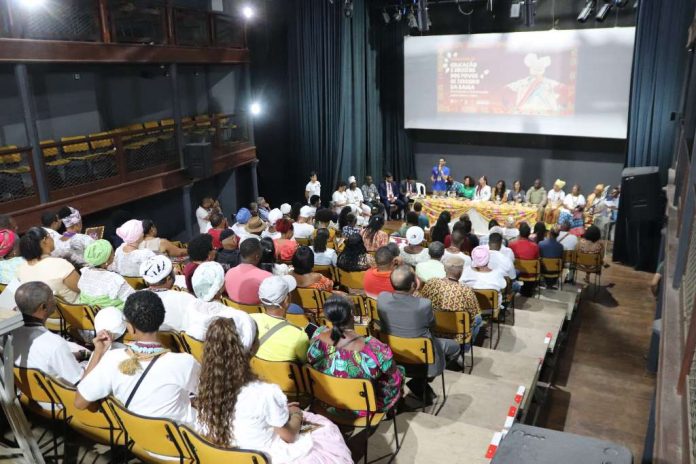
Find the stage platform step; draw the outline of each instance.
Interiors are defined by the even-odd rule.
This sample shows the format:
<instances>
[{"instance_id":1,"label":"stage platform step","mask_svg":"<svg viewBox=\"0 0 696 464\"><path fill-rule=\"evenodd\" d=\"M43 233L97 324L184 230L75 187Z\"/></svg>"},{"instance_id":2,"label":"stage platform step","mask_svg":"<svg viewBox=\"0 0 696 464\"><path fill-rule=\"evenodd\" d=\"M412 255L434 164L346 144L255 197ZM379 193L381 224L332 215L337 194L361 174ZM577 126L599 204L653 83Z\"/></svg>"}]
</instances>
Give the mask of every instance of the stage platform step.
<instances>
[{"instance_id":1,"label":"stage platform step","mask_svg":"<svg viewBox=\"0 0 696 464\"><path fill-rule=\"evenodd\" d=\"M514 327L538 330L550 336L551 342L549 345L549 351L553 353L555 351L557 343L565 321L565 314L551 311L539 311L539 312L523 310L516 311Z\"/></svg>"},{"instance_id":2,"label":"stage platform step","mask_svg":"<svg viewBox=\"0 0 696 464\"><path fill-rule=\"evenodd\" d=\"M546 332L540 330L514 326L501 325L501 334L499 343L496 351L524 355L535 359L542 360L546 357L549 347L554 340L546 341ZM493 337L497 337L497 330Z\"/></svg>"}]
</instances>

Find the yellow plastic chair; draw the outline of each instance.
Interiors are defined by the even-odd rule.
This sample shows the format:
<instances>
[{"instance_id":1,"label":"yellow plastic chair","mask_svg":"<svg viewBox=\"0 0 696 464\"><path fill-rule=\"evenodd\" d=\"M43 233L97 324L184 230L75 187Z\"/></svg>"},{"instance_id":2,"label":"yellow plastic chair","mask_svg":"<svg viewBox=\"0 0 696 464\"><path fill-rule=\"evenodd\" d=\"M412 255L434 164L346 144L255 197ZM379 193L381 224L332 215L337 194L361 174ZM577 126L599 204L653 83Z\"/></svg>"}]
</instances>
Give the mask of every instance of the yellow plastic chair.
<instances>
[{"instance_id":1,"label":"yellow plastic chair","mask_svg":"<svg viewBox=\"0 0 696 464\"><path fill-rule=\"evenodd\" d=\"M368 449L369 437L371 433L387 415L387 413L376 410L376 397L374 387L371 381L366 379L355 379L334 377L323 373L306 364L304 369L306 384L313 400L311 409L329 418L336 424L353 427L366 428L364 451L364 464L368 464ZM345 414L333 414L322 405L316 404L314 400L317 400L325 405L341 410L358 411L365 411L365 415L361 417ZM393 457L399 452L401 446L398 434L395 411L391 410L388 415L392 417L396 447Z\"/></svg>"},{"instance_id":2,"label":"yellow plastic chair","mask_svg":"<svg viewBox=\"0 0 696 464\"><path fill-rule=\"evenodd\" d=\"M53 139L49 139L40 142L40 146L42 151L43 156L47 161L51 161L52 157L54 159L58 156L59 152L57 146L48 146L53 145L56 143Z\"/></svg>"},{"instance_id":3,"label":"yellow plastic chair","mask_svg":"<svg viewBox=\"0 0 696 464\"><path fill-rule=\"evenodd\" d=\"M42 371L37 369L18 367L14 366L14 375L15 387L20 393L19 400L23 407L42 417L54 420L62 418L62 411L59 406L60 402L52 393L48 386L48 376ZM48 409L44 408L38 403L43 403L50 406Z\"/></svg>"},{"instance_id":4,"label":"yellow plastic chair","mask_svg":"<svg viewBox=\"0 0 696 464\"><path fill-rule=\"evenodd\" d=\"M365 271L349 272L343 270L338 267L338 276L339 284L344 287L348 289L355 290L364 290L364 281Z\"/></svg>"},{"instance_id":5,"label":"yellow plastic chair","mask_svg":"<svg viewBox=\"0 0 696 464\"><path fill-rule=\"evenodd\" d=\"M415 338L406 338L393 335L382 332L379 336L380 340L391 348L395 360L398 364L412 366L413 369L420 368L415 378L428 378L428 367L435 363L435 358L433 345L431 339L425 337ZM444 405L447 398L446 394L444 370L441 375L443 400L435 415L436 415ZM426 393L427 389L424 389L422 398L423 404L422 411L425 412L426 404Z\"/></svg>"},{"instance_id":6,"label":"yellow plastic chair","mask_svg":"<svg viewBox=\"0 0 696 464\"><path fill-rule=\"evenodd\" d=\"M379 315L377 309L377 300L373 298L369 297L365 298L366 309L368 313L370 318L374 321L379 321Z\"/></svg>"},{"instance_id":7,"label":"yellow plastic chair","mask_svg":"<svg viewBox=\"0 0 696 464\"><path fill-rule=\"evenodd\" d=\"M221 297L221 302L226 306L234 308L245 312L249 314L254 314L263 312L261 305L251 305L243 304L235 302L230 299L225 297Z\"/></svg>"},{"instance_id":8,"label":"yellow plastic chair","mask_svg":"<svg viewBox=\"0 0 696 464\"><path fill-rule=\"evenodd\" d=\"M62 333L70 332L72 336L80 338L89 343L92 340L84 340L84 335L79 331L95 331L94 320L99 308L88 305L80 304L70 304L61 299L56 298L56 306L61 318L63 327L61 329Z\"/></svg>"},{"instance_id":9,"label":"yellow plastic chair","mask_svg":"<svg viewBox=\"0 0 696 464\"><path fill-rule=\"evenodd\" d=\"M297 287L291 294L291 298L292 302L302 307L305 311L309 311L317 315L321 314L323 307L322 293L318 290L313 288L303 288Z\"/></svg>"},{"instance_id":10,"label":"yellow plastic chair","mask_svg":"<svg viewBox=\"0 0 696 464\"><path fill-rule=\"evenodd\" d=\"M311 244L311 239L307 238L295 238L295 240L298 244L298 246L310 246Z\"/></svg>"},{"instance_id":11,"label":"yellow plastic chair","mask_svg":"<svg viewBox=\"0 0 696 464\"><path fill-rule=\"evenodd\" d=\"M335 282L339 279L337 279L335 270L334 266L328 265L316 265L312 268L312 272L319 273Z\"/></svg>"},{"instance_id":12,"label":"yellow plastic chair","mask_svg":"<svg viewBox=\"0 0 696 464\"><path fill-rule=\"evenodd\" d=\"M0 294L4 291L7 286L6 284L0 284Z\"/></svg>"},{"instance_id":13,"label":"yellow plastic chair","mask_svg":"<svg viewBox=\"0 0 696 464\"><path fill-rule=\"evenodd\" d=\"M500 338L500 320L499 313L500 309L499 294L497 290L491 289L475 289L474 292L477 298L481 312L481 316L485 319L490 318L491 322L491 332L489 340L491 349L497 348ZM495 323L498 335L496 341L495 348L493 346L493 323Z\"/></svg>"},{"instance_id":14,"label":"yellow plastic chair","mask_svg":"<svg viewBox=\"0 0 696 464\"><path fill-rule=\"evenodd\" d=\"M183 425L178 425L178 431L187 447L188 451L193 458L196 464L230 463L237 464L268 464L270 461L261 453L254 451L239 449L230 449L221 447L213 444L188 427Z\"/></svg>"},{"instance_id":15,"label":"yellow plastic chair","mask_svg":"<svg viewBox=\"0 0 696 464\"><path fill-rule=\"evenodd\" d=\"M527 260L515 259L514 265L519 274L518 277L518 281L535 284L538 287L541 275L541 267L540 260L537 259L533 260Z\"/></svg>"},{"instance_id":16,"label":"yellow plastic chair","mask_svg":"<svg viewBox=\"0 0 696 464\"><path fill-rule=\"evenodd\" d=\"M87 139L85 136L73 136L69 137L62 137L61 140L63 151L66 157L76 158L80 158L84 155L89 154L89 147Z\"/></svg>"},{"instance_id":17,"label":"yellow plastic chair","mask_svg":"<svg viewBox=\"0 0 696 464\"><path fill-rule=\"evenodd\" d=\"M474 363L474 347L472 338L471 323L471 316L469 312L465 311L439 311L434 311L435 325L432 331L439 335L446 335L450 338L455 338L460 335L464 340L464 344L468 344L470 347L469 351L471 364L469 371L471 375ZM465 353L462 348L461 354L463 363L465 363Z\"/></svg>"},{"instance_id":18,"label":"yellow plastic chair","mask_svg":"<svg viewBox=\"0 0 696 464\"><path fill-rule=\"evenodd\" d=\"M180 333L175 331L159 331L157 334L158 339L161 344L168 349L173 352L187 352L184 343L181 339Z\"/></svg>"},{"instance_id":19,"label":"yellow plastic chair","mask_svg":"<svg viewBox=\"0 0 696 464\"><path fill-rule=\"evenodd\" d=\"M162 464L177 461L181 464L193 463L194 460L183 440L174 421L167 419L145 417L127 410L116 400L112 398L106 398L106 403L125 432L129 450L137 457L144 462Z\"/></svg>"},{"instance_id":20,"label":"yellow plastic chair","mask_svg":"<svg viewBox=\"0 0 696 464\"><path fill-rule=\"evenodd\" d=\"M584 272L594 276L595 295L599 288L601 283L601 276L603 264L603 257L602 253L590 253L576 252L575 263L576 270Z\"/></svg>"},{"instance_id":21,"label":"yellow plastic chair","mask_svg":"<svg viewBox=\"0 0 696 464\"><path fill-rule=\"evenodd\" d=\"M307 325L311 323L312 321L307 315L303 314L296 314L286 313L286 320L291 324L303 330Z\"/></svg>"},{"instance_id":22,"label":"yellow plastic chair","mask_svg":"<svg viewBox=\"0 0 696 464\"><path fill-rule=\"evenodd\" d=\"M294 396L296 401L300 402L302 394L306 396L307 392L303 382L302 373L300 366L293 362L280 362L263 360L255 356L251 360L251 369L261 380L278 385L285 394L289 397Z\"/></svg>"},{"instance_id":23,"label":"yellow plastic chair","mask_svg":"<svg viewBox=\"0 0 696 464\"><path fill-rule=\"evenodd\" d=\"M192 337L184 332L181 332L180 335L183 347L185 347L186 352L190 354L201 364L203 359L204 345L204 341L202 341Z\"/></svg>"},{"instance_id":24,"label":"yellow plastic chair","mask_svg":"<svg viewBox=\"0 0 696 464\"><path fill-rule=\"evenodd\" d=\"M135 290L141 290L147 288L147 285L143 278L139 277L128 277L124 276L125 281Z\"/></svg>"},{"instance_id":25,"label":"yellow plastic chair","mask_svg":"<svg viewBox=\"0 0 696 464\"><path fill-rule=\"evenodd\" d=\"M541 277L545 279L553 279L558 280L559 286L562 290L562 284L563 282L562 275L564 267L563 258L541 258Z\"/></svg>"},{"instance_id":26,"label":"yellow plastic chair","mask_svg":"<svg viewBox=\"0 0 696 464\"><path fill-rule=\"evenodd\" d=\"M100 132L98 133L94 133L89 135L89 143L95 155L101 155L110 154L115 151L113 138L100 138L102 137L106 137L110 135L108 132ZM97 141L92 139L97 138Z\"/></svg>"}]
</instances>

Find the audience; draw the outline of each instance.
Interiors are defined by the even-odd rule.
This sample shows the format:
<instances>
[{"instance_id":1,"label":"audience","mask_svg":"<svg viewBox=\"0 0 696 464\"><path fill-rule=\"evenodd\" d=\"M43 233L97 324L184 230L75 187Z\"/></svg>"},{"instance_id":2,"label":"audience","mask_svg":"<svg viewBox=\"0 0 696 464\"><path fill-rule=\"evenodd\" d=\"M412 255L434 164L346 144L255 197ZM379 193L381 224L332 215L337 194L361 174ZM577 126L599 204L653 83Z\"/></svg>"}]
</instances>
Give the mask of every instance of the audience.
<instances>
[{"instance_id":1,"label":"audience","mask_svg":"<svg viewBox=\"0 0 696 464\"><path fill-rule=\"evenodd\" d=\"M221 249L217 250L215 257L215 261L221 264L226 271L233 267L237 266L239 263L239 251L237 245L237 239L234 233L231 229L225 229L220 235Z\"/></svg>"},{"instance_id":2,"label":"audience","mask_svg":"<svg viewBox=\"0 0 696 464\"><path fill-rule=\"evenodd\" d=\"M256 203L258 207L259 216L263 221L268 222L268 216L270 212L270 205L263 196L259 196L261 197L257 197Z\"/></svg>"},{"instance_id":3,"label":"audience","mask_svg":"<svg viewBox=\"0 0 696 464\"><path fill-rule=\"evenodd\" d=\"M282 219L283 215L279 208L270 210L267 217L268 219L268 225L266 229L262 232L261 237L264 238L268 237L274 240L281 238L281 233L276 230L275 226L278 220Z\"/></svg>"},{"instance_id":4,"label":"audience","mask_svg":"<svg viewBox=\"0 0 696 464\"><path fill-rule=\"evenodd\" d=\"M451 214L447 211L443 211L439 216L437 221L435 225L430 229L430 237L431 241L436 242L441 242L448 248L451 244L451 238L449 224L451 221Z\"/></svg>"},{"instance_id":5,"label":"audience","mask_svg":"<svg viewBox=\"0 0 696 464\"><path fill-rule=\"evenodd\" d=\"M516 279L517 275L514 265L514 256L511 258L501 251L503 238L500 233L495 232L490 234L488 242L489 254L489 260L488 267L493 270L498 271L504 276L512 280Z\"/></svg>"},{"instance_id":6,"label":"audience","mask_svg":"<svg viewBox=\"0 0 696 464\"><path fill-rule=\"evenodd\" d=\"M333 222L334 214L330 209L319 209L315 216L315 231L313 232L313 236L316 236L318 230L325 229L329 232L329 237L327 243L333 243L336 237L337 225Z\"/></svg>"},{"instance_id":7,"label":"audience","mask_svg":"<svg viewBox=\"0 0 696 464\"><path fill-rule=\"evenodd\" d=\"M470 256L471 250L479 245L479 240L477 236L472 233L472 224L468 216L464 215L453 227L453 232L459 230L463 233L464 237L461 243L460 247L461 251Z\"/></svg>"},{"instance_id":8,"label":"audience","mask_svg":"<svg viewBox=\"0 0 696 464\"><path fill-rule=\"evenodd\" d=\"M428 247L428 251L430 259L426 261L418 263L415 268L416 274L421 283L425 283L432 279L441 279L445 277L445 269L443 264L441 261L444 255L445 247L440 241L433 241Z\"/></svg>"},{"instance_id":9,"label":"audience","mask_svg":"<svg viewBox=\"0 0 696 464\"><path fill-rule=\"evenodd\" d=\"M295 238L306 239L311 238L315 229L313 225L309 223L310 218L314 216L311 206L303 206L300 211L300 215L297 222L293 223L293 235Z\"/></svg>"},{"instance_id":10,"label":"audience","mask_svg":"<svg viewBox=\"0 0 696 464\"><path fill-rule=\"evenodd\" d=\"M513 252L516 259L525 260L535 260L539 258L539 249L537 244L530 240L531 229L527 223L524 222L519 225L519 238L509 243L509 247Z\"/></svg>"},{"instance_id":11,"label":"audience","mask_svg":"<svg viewBox=\"0 0 696 464\"><path fill-rule=\"evenodd\" d=\"M125 318L121 309L111 306L100 309L94 317L94 327L96 333L106 332L111 340L108 350L122 349L127 347L123 342L127 328Z\"/></svg>"},{"instance_id":12,"label":"audience","mask_svg":"<svg viewBox=\"0 0 696 464\"><path fill-rule=\"evenodd\" d=\"M388 246L383 246L376 251L375 256L376 267L371 268L366 271L364 277L364 289L367 296L371 298L377 298L383 292L393 292L394 289L391 283L391 271L398 266L398 255L395 256Z\"/></svg>"},{"instance_id":13,"label":"audience","mask_svg":"<svg viewBox=\"0 0 696 464\"><path fill-rule=\"evenodd\" d=\"M243 236L242 241L246 239L251 238L259 239L266 228L266 224L257 216L252 216L244 226L245 236Z\"/></svg>"},{"instance_id":14,"label":"audience","mask_svg":"<svg viewBox=\"0 0 696 464\"><path fill-rule=\"evenodd\" d=\"M131 219L116 230L116 234L123 240L123 244L116 250L111 268L112 270L125 277L138 277L140 265L146 260L154 255L153 251L146 249L139 249L139 246L144 237L144 231L142 221Z\"/></svg>"},{"instance_id":15,"label":"audience","mask_svg":"<svg viewBox=\"0 0 696 464\"><path fill-rule=\"evenodd\" d=\"M144 236L143 241L139 244L139 249L148 249L158 254L165 254L171 257L182 257L187 256L188 252L185 248L179 248L167 239L159 238L157 228L155 224L152 220L147 219L142 221L143 230Z\"/></svg>"},{"instance_id":16,"label":"audience","mask_svg":"<svg viewBox=\"0 0 696 464\"><path fill-rule=\"evenodd\" d=\"M185 278L186 286L189 292L193 293L193 288L191 283L191 279L195 271L199 265L212 259L217 255L212 245L213 237L206 233L197 235L190 240L188 245L189 261L183 268L183 274Z\"/></svg>"},{"instance_id":17,"label":"audience","mask_svg":"<svg viewBox=\"0 0 696 464\"><path fill-rule=\"evenodd\" d=\"M363 240L365 247L368 252L374 252L379 248L386 245L389 241L389 235L382 230L384 223L384 217L381 215L375 215L370 218L368 225L364 228L360 234Z\"/></svg>"},{"instance_id":18,"label":"audience","mask_svg":"<svg viewBox=\"0 0 696 464\"><path fill-rule=\"evenodd\" d=\"M519 231L517 227L515 227L515 221L513 216L506 217L505 226L502 233L504 239L509 242L515 240L519 235Z\"/></svg>"},{"instance_id":19,"label":"audience","mask_svg":"<svg viewBox=\"0 0 696 464\"><path fill-rule=\"evenodd\" d=\"M218 249L222 248L221 240L220 236L223 231L228 229L228 225L226 219L222 214L216 212L210 214L209 218L210 226L211 226L206 233L212 237L212 244L214 249Z\"/></svg>"},{"instance_id":20,"label":"audience","mask_svg":"<svg viewBox=\"0 0 696 464\"><path fill-rule=\"evenodd\" d=\"M241 242L248 234L246 229L246 225L251 218L251 211L247 208L243 208L245 207L239 209L235 216L235 223L230 227L239 238Z\"/></svg>"},{"instance_id":21,"label":"audience","mask_svg":"<svg viewBox=\"0 0 696 464\"><path fill-rule=\"evenodd\" d=\"M64 259L50 256L54 248L54 241L42 227L31 227L20 240L20 254L27 261L18 267L16 276L20 283L33 282L43 282L49 286L55 295L70 303L76 303L80 292L78 285L79 275L72 264Z\"/></svg>"},{"instance_id":22,"label":"audience","mask_svg":"<svg viewBox=\"0 0 696 464\"><path fill-rule=\"evenodd\" d=\"M360 235L362 230L361 228L357 226L357 219L356 215L350 212L345 216L345 225L341 229L341 234L344 239L346 239L352 235Z\"/></svg>"},{"instance_id":23,"label":"audience","mask_svg":"<svg viewBox=\"0 0 696 464\"><path fill-rule=\"evenodd\" d=\"M329 265L335 266L337 263L337 255L334 249L326 247L330 236L330 229L322 228L316 231L312 246L311 248L314 254L314 261L315 265L320 265L324 266Z\"/></svg>"},{"instance_id":24,"label":"audience","mask_svg":"<svg viewBox=\"0 0 696 464\"><path fill-rule=\"evenodd\" d=\"M276 230L281 233L281 238L274 241L274 245L276 254L276 258L282 261L290 261L298 246L297 242L293 238L293 227L291 221L283 218L276 222Z\"/></svg>"},{"instance_id":25,"label":"audience","mask_svg":"<svg viewBox=\"0 0 696 464\"><path fill-rule=\"evenodd\" d=\"M112 306L122 310L126 299L134 292L133 288L128 284L122 276L107 269L113 260L114 254L113 248L107 240L102 239L93 242L85 249L84 258L87 266L82 269L78 284L80 292L78 301L83 304L101 307Z\"/></svg>"},{"instance_id":26,"label":"audience","mask_svg":"<svg viewBox=\"0 0 696 464\"><path fill-rule=\"evenodd\" d=\"M223 447L236 447L255 450L267 454L273 462L286 463L294 462L323 463L352 463L351 455L338 428L325 417L302 411L296 403L290 403L277 385L259 381L251 370L249 354L243 349L232 324L222 319L212 323L209 332L209 338L206 342L197 403L199 412L197 428L214 444ZM299 433L304 421L319 425L313 432Z\"/></svg>"},{"instance_id":27,"label":"audience","mask_svg":"<svg viewBox=\"0 0 696 464\"><path fill-rule=\"evenodd\" d=\"M570 221L565 221L561 223L558 238L558 242L562 245L564 250L569 251L573 251L577 248L578 242L578 237L575 235L570 233L571 225Z\"/></svg>"},{"instance_id":28,"label":"audience","mask_svg":"<svg viewBox=\"0 0 696 464\"><path fill-rule=\"evenodd\" d=\"M431 403L437 396L427 382L443 373L446 363L457 360L460 354L460 346L455 340L435 338L431 333L430 328L434 323L433 307L430 300L414 296L417 286L417 281L415 273L410 266L403 265L396 268L391 275L391 281L395 291L392 293L382 292L377 299L377 307L382 331L388 334L406 338L426 337L432 339L435 359L433 364L428 367L427 378L413 378L406 383L415 398L422 399L425 391L426 403ZM416 374L407 367L406 376L411 377Z\"/></svg>"},{"instance_id":29,"label":"audience","mask_svg":"<svg viewBox=\"0 0 696 464\"><path fill-rule=\"evenodd\" d=\"M345 247L342 253L338 256L337 263L337 267L342 270L348 272L356 272L365 271L375 265L373 257L368 254L364 245L362 237L358 234L352 234L345 239Z\"/></svg>"},{"instance_id":30,"label":"audience","mask_svg":"<svg viewBox=\"0 0 696 464\"><path fill-rule=\"evenodd\" d=\"M364 337L354 332L353 304L344 297L334 295L324 303L324 314L333 327L320 326L313 334L307 356L308 363L318 371L337 377L367 379L372 381L375 387L376 401L375 409L386 413L396 406L402 396L403 368L395 363L389 346L370 336ZM346 414L361 417L367 416L365 411L345 411Z\"/></svg>"},{"instance_id":31,"label":"audience","mask_svg":"<svg viewBox=\"0 0 696 464\"><path fill-rule=\"evenodd\" d=\"M261 258L261 246L258 240L245 240L240 246L240 264L227 272L224 279L225 283L226 292L229 298L235 302L243 304L256 305L261 304L258 295L258 290L261 283L264 279L271 276L271 272L257 268Z\"/></svg>"},{"instance_id":32,"label":"audience","mask_svg":"<svg viewBox=\"0 0 696 464\"><path fill-rule=\"evenodd\" d=\"M52 211L47 211L41 214L41 220L42 226L51 237L55 240L59 239L61 236L60 230L63 226L62 222L56 213Z\"/></svg>"},{"instance_id":33,"label":"audience","mask_svg":"<svg viewBox=\"0 0 696 464\"><path fill-rule=\"evenodd\" d=\"M430 226L429 218L422 212L422 203L416 201L413 205L413 211L418 214L418 226L425 230L429 228Z\"/></svg>"},{"instance_id":34,"label":"audience","mask_svg":"<svg viewBox=\"0 0 696 464\"><path fill-rule=\"evenodd\" d=\"M539 254L541 258L563 258L563 251L564 253L563 245L559 243L557 239L559 235L558 228L554 227L548 232L548 237L539 243Z\"/></svg>"},{"instance_id":35,"label":"audience","mask_svg":"<svg viewBox=\"0 0 696 464\"><path fill-rule=\"evenodd\" d=\"M74 406L79 409L86 409L107 396L112 395L132 412L149 417L165 418L191 425L195 425L196 413L191 404L190 395L197 393L200 365L189 353L172 353L159 342L157 332L164 320L165 310L161 300L152 292L140 291L130 296L126 301L124 309L128 333L136 341L128 344L126 348L107 351L93 370L86 375L79 384ZM103 332L98 341L108 347L111 342L109 335Z\"/></svg>"},{"instance_id":36,"label":"audience","mask_svg":"<svg viewBox=\"0 0 696 464\"><path fill-rule=\"evenodd\" d=\"M490 253L488 247L482 246L478 246L472 252L472 266L464 270L460 279L461 283L469 286L475 290L496 290L498 293L498 300L502 308L503 297L502 292L508 285L502 273L489 267Z\"/></svg>"},{"instance_id":37,"label":"audience","mask_svg":"<svg viewBox=\"0 0 696 464\"><path fill-rule=\"evenodd\" d=\"M418 227L420 222L419 221L419 216L417 212L413 211L409 211L406 215L406 221L402 225L398 231L392 235L400 237L405 237L407 230L411 227Z\"/></svg>"},{"instance_id":38,"label":"audience","mask_svg":"<svg viewBox=\"0 0 696 464\"><path fill-rule=\"evenodd\" d=\"M259 298L264 309L263 313L252 314L251 317L256 324L258 332L258 344L256 356L261 359L269 361L295 362L302 363L306 362L307 351L309 344L309 340L305 332L289 323L285 320L290 304L290 293L296 289L296 283L294 279L288 276L283 277L273 276L264 280L259 287Z\"/></svg>"},{"instance_id":39,"label":"audience","mask_svg":"<svg viewBox=\"0 0 696 464\"><path fill-rule=\"evenodd\" d=\"M434 311L467 311L471 318L471 341L475 340L483 323L477 298L474 292L469 286L460 284L460 280L466 263L460 256L451 255L443 260L446 277L430 279L419 292L421 297L430 300ZM460 345L464 345L466 335L452 336L453 335L433 333L436 337L453 338Z\"/></svg>"},{"instance_id":40,"label":"audience","mask_svg":"<svg viewBox=\"0 0 696 464\"><path fill-rule=\"evenodd\" d=\"M466 254L462 251L462 247L463 243L468 239L461 228L458 228L452 232L451 237L451 246L445 249L443 256L443 260L451 256L457 256L464 260L466 267L470 266L471 262L471 258Z\"/></svg>"},{"instance_id":41,"label":"audience","mask_svg":"<svg viewBox=\"0 0 696 464\"><path fill-rule=\"evenodd\" d=\"M604 247L600 240L601 238L601 230L596 226L591 224L587 229L584 235L580 239L578 243L577 250L580 253L593 253L591 254L599 253L602 257L603 261ZM595 270L590 267L582 265L577 265L576 270L586 272L585 281L589 283L589 272Z\"/></svg>"},{"instance_id":42,"label":"audience","mask_svg":"<svg viewBox=\"0 0 696 464\"><path fill-rule=\"evenodd\" d=\"M415 267L418 263L427 261L430 257L428 249L423 247L422 245L424 238L424 231L419 227L415 227L408 228L406 235L407 245L401 249L400 255L404 263Z\"/></svg>"},{"instance_id":43,"label":"audience","mask_svg":"<svg viewBox=\"0 0 696 464\"><path fill-rule=\"evenodd\" d=\"M269 238L264 238L259 241L261 248L261 258L259 262L258 267L275 275L281 275L279 276L287 275L290 271L290 267L284 263L277 263L274 241Z\"/></svg>"},{"instance_id":44,"label":"audience","mask_svg":"<svg viewBox=\"0 0 696 464\"><path fill-rule=\"evenodd\" d=\"M20 240L16 233L9 229L0 229L0 284L6 285L16 278L18 268L27 261L21 256L19 247Z\"/></svg>"},{"instance_id":45,"label":"audience","mask_svg":"<svg viewBox=\"0 0 696 464\"><path fill-rule=\"evenodd\" d=\"M82 234L82 219L79 211L71 207L63 207L58 215L66 229L58 239L54 240L55 249L52 253L52 256L64 258L79 266L85 265L83 260L84 249L92 243L94 239L88 235Z\"/></svg>"},{"instance_id":46,"label":"audience","mask_svg":"<svg viewBox=\"0 0 696 464\"><path fill-rule=\"evenodd\" d=\"M75 384L86 374L92 371L101 360L108 347L109 338L103 333L99 333L93 341L95 351L83 374L83 368L78 361L86 359L87 351L76 351L77 345L70 343L60 336L49 331L45 326L45 322L56 309L56 305L52 289L43 282L36 281L22 284L16 291L14 296L17 308L22 314L24 325L13 331L12 344L14 355L14 366L26 368L39 369L48 375L63 379L71 384Z\"/></svg>"},{"instance_id":47,"label":"audience","mask_svg":"<svg viewBox=\"0 0 696 464\"><path fill-rule=\"evenodd\" d=\"M530 236L529 239L535 243L538 244L545 239L546 233L547 232L546 228L546 224L540 221L539 221L534 224L533 232Z\"/></svg>"},{"instance_id":48,"label":"audience","mask_svg":"<svg viewBox=\"0 0 696 464\"><path fill-rule=\"evenodd\" d=\"M300 246L295 253L292 259L292 265L293 269L290 273L290 276L294 277L297 283L297 287L302 288L310 288L322 291L331 291L334 284L332 280L317 272L313 272L314 262L314 253L308 246Z\"/></svg>"},{"instance_id":49,"label":"audience","mask_svg":"<svg viewBox=\"0 0 696 464\"><path fill-rule=\"evenodd\" d=\"M207 196L201 199L200 204L195 213L199 228L199 232L202 234L206 233L210 227L209 217L212 212L220 212L219 203L211 197Z\"/></svg>"}]
</instances>

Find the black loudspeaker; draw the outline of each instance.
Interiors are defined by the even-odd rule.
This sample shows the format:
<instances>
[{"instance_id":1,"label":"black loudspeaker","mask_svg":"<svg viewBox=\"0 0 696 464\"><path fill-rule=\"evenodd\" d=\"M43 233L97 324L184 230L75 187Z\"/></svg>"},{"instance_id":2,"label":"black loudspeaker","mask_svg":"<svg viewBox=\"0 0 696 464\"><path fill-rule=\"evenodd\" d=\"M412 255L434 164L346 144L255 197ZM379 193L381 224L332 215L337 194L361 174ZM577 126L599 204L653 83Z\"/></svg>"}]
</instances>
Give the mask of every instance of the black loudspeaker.
<instances>
[{"instance_id":1,"label":"black loudspeaker","mask_svg":"<svg viewBox=\"0 0 696 464\"><path fill-rule=\"evenodd\" d=\"M614 240L613 259L627 265L633 266L637 269L652 272L656 270L661 238L661 233L666 202L662 191L658 167L624 168L622 175L621 193Z\"/></svg>"},{"instance_id":2,"label":"black loudspeaker","mask_svg":"<svg viewBox=\"0 0 696 464\"><path fill-rule=\"evenodd\" d=\"M213 176L212 155L212 147L210 143L187 143L184 148L184 159L187 171L190 177L195 178L205 178Z\"/></svg>"}]
</instances>

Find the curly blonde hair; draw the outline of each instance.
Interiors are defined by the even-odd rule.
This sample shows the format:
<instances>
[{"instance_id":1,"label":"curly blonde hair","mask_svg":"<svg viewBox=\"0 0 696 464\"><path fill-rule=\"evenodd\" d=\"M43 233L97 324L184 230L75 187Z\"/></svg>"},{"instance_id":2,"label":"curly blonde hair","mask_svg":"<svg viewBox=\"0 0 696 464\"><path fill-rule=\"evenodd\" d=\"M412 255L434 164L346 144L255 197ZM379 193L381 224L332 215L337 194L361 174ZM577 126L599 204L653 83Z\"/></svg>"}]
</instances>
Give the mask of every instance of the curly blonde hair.
<instances>
[{"instance_id":1,"label":"curly blonde hair","mask_svg":"<svg viewBox=\"0 0 696 464\"><path fill-rule=\"evenodd\" d=\"M213 443L220 446L230 446L233 438L232 425L234 414L234 409L239 392L245 385L257 379L250 369L250 356L242 344L233 320L225 318L218 318L211 323L208 329L205 342L197 401L198 407L198 417L208 439Z\"/></svg>"}]
</instances>

